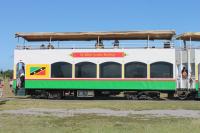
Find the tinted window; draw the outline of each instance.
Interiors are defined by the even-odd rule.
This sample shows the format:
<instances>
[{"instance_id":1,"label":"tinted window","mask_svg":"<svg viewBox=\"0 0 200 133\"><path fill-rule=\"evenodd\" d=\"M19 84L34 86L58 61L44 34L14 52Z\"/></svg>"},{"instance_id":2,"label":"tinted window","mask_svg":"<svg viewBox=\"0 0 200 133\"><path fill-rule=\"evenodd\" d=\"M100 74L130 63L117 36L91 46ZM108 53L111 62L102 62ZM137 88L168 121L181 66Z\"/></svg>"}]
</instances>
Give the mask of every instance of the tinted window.
<instances>
[{"instance_id":1,"label":"tinted window","mask_svg":"<svg viewBox=\"0 0 200 133\"><path fill-rule=\"evenodd\" d=\"M51 66L51 77L56 78L71 78L72 76L72 65L70 63L62 62L56 62L58 63L53 63Z\"/></svg>"},{"instance_id":2,"label":"tinted window","mask_svg":"<svg viewBox=\"0 0 200 133\"><path fill-rule=\"evenodd\" d=\"M121 64L114 62L108 62L100 64L100 78L121 78Z\"/></svg>"},{"instance_id":3,"label":"tinted window","mask_svg":"<svg viewBox=\"0 0 200 133\"><path fill-rule=\"evenodd\" d=\"M96 78L96 64L89 62L82 62L75 65L75 77L78 78Z\"/></svg>"},{"instance_id":4,"label":"tinted window","mask_svg":"<svg viewBox=\"0 0 200 133\"><path fill-rule=\"evenodd\" d=\"M132 62L125 64L125 78L146 78L147 76L147 65L145 63L135 62Z\"/></svg>"},{"instance_id":5,"label":"tinted window","mask_svg":"<svg viewBox=\"0 0 200 133\"><path fill-rule=\"evenodd\" d=\"M149 77L154 78L173 78L173 64L165 62L158 62L151 64L150 68L151 70L151 76Z\"/></svg>"}]
</instances>

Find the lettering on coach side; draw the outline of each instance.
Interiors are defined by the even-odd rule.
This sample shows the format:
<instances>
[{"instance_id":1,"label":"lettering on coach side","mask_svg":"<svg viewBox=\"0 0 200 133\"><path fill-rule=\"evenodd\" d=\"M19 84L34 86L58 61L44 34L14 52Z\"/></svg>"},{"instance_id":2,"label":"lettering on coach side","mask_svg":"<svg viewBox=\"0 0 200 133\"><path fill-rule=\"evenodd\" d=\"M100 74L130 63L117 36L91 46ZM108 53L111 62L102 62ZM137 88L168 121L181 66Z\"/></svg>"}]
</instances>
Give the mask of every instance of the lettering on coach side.
<instances>
[{"instance_id":1,"label":"lettering on coach side","mask_svg":"<svg viewBox=\"0 0 200 133\"><path fill-rule=\"evenodd\" d=\"M127 55L123 52L73 52L71 55L72 57L77 58L91 57L95 58L102 57L123 57Z\"/></svg>"}]
</instances>

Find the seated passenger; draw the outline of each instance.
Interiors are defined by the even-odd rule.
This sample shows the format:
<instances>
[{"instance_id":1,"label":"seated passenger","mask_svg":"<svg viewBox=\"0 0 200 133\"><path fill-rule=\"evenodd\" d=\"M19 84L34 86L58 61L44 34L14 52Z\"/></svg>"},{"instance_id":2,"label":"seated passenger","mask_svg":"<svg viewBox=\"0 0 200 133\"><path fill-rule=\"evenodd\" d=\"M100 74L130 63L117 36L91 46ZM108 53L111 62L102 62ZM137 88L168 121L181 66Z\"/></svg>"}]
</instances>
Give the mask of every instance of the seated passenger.
<instances>
[{"instance_id":1,"label":"seated passenger","mask_svg":"<svg viewBox=\"0 0 200 133\"><path fill-rule=\"evenodd\" d=\"M40 49L45 49L45 45L43 43L40 47Z\"/></svg>"},{"instance_id":2,"label":"seated passenger","mask_svg":"<svg viewBox=\"0 0 200 133\"><path fill-rule=\"evenodd\" d=\"M54 49L54 46L53 45L49 43L50 44L46 47L49 49Z\"/></svg>"},{"instance_id":3,"label":"seated passenger","mask_svg":"<svg viewBox=\"0 0 200 133\"><path fill-rule=\"evenodd\" d=\"M101 39L98 43L98 40L95 45L95 48L99 49L103 49L104 47L102 40Z\"/></svg>"},{"instance_id":4,"label":"seated passenger","mask_svg":"<svg viewBox=\"0 0 200 133\"><path fill-rule=\"evenodd\" d=\"M114 49L115 48L119 48L119 41L117 40L115 40L113 44Z\"/></svg>"}]
</instances>

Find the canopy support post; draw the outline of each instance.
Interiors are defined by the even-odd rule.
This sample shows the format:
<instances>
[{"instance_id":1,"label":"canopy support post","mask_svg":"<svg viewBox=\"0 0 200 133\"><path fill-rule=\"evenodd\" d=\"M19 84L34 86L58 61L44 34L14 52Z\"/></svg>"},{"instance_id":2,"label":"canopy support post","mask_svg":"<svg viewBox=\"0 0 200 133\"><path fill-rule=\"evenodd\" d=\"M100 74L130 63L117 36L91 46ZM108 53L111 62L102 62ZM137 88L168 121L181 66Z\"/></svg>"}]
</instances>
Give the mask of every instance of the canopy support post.
<instances>
[{"instance_id":1,"label":"canopy support post","mask_svg":"<svg viewBox=\"0 0 200 133\"><path fill-rule=\"evenodd\" d=\"M52 37L50 37L49 43L51 44Z\"/></svg>"},{"instance_id":2,"label":"canopy support post","mask_svg":"<svg viewBox=\"0 0 200 133\"><path fill-rule=\"evenodd\" d=\"M149 48L149 36L148 34L147 43L147 48Z\"/></svg>"},{"instance_id":3,"label":"canopy support post","mask_svg":"<svg viewBox=\"0 0 200 133\"><path fill-rule=\"evenodd\" d=\"M98 35L97 45L99 45L100 37Z\"/></svg>"},{"instance_id":4,"label":"canopy support post","mask_svg":"<svg viewBox=\"0 0 200 133\"><path fill-rule=\"evenodd\" d=\"M25 46L26 48L25 44L25 40L24 38L23 45L23 49L26 49Z\"/></svg>"}]
</instances>

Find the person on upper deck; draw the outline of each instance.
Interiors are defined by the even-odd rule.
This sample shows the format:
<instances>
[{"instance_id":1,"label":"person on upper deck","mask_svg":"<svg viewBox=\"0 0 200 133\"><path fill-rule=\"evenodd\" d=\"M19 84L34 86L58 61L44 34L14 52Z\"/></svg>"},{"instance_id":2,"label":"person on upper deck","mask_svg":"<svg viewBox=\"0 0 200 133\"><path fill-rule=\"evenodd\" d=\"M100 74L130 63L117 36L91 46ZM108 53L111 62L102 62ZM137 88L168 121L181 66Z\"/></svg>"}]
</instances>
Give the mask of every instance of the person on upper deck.
<instances>
[{"instance_id":1,"label":"person on upper deck","mask_svg":"<svg viewBox=\"0 0 200 133\"><path fill-rule=\"evenodd\" d=\"M103 41L101 40L100 39L98 43L98 40L95 45L95 48L98 49L103 49L104 47Z\"/></svg>"},{"instance_id":2,"label":"person on upper deck","mask_svg":"<svg viewBox=\"0 0 200 133\"><path fill-rule=\"evenodd\" d=\"M113 48L119 48L119 41L117 40L115 40L113 44Z\"/></svg>"}]
</instances>

